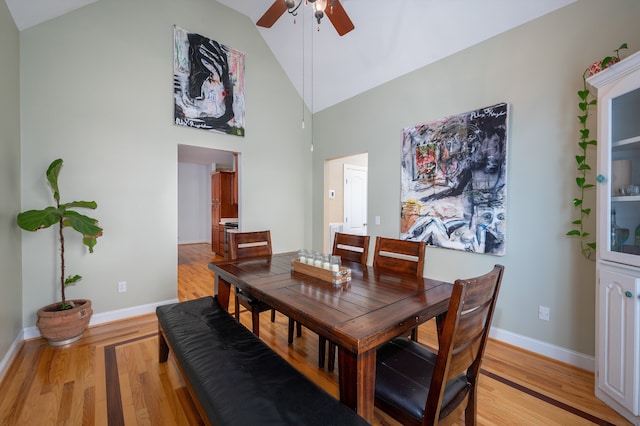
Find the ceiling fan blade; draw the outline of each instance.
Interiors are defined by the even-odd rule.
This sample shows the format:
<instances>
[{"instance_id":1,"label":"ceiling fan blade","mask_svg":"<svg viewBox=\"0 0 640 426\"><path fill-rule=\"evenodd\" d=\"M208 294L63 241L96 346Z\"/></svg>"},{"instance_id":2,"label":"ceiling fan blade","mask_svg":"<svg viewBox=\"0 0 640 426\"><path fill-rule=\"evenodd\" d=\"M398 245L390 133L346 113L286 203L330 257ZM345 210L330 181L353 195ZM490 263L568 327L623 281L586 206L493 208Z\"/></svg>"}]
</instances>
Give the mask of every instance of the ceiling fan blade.
<instances>
[{"instance_id":1,"label":"ceiling fan blade","mask_svg":"<svg viewBox=\"0 0 640 426\"><path fill-rule=\"evenodd\" d=\"M342 36L353 30L355 27L343 7L339 0L335 0L334 2L326 6L325 13L334 26L339 35ZM331 0L327 1L330 3Z\"/></svg>"},{"instance_id":2,"label":"ceiling fan blade","mask_svg":"<svg viewBox=\"0 0 640 426\"><path fill-rule=\"evenodd\" d=\"M287 9L287 7L284 0L275 0L271 6L265 13L256 23L257 26L268 28L272 27L273 25Z\"/></svg>"}]
</instances>

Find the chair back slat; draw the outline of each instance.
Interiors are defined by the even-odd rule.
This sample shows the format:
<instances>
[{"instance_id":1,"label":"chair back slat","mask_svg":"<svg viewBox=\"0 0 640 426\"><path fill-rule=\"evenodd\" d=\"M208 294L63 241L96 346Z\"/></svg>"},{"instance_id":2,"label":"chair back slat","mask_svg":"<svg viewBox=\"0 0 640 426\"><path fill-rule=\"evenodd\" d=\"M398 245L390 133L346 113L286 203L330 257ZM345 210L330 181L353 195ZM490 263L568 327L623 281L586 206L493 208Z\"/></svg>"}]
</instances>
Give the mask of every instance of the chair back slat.
<instances>
[{"instance_id":1,"label":"chair back slat","mask_svg":"<svg viewBox=\"0 0 640 426\"><path fill-rule=\"evenodd\" d=\"M363 265L367 264L368 257L370 236L364 235L356 235L341 233L335 233L332 254L341 256L341 259L353 262L361 263Z\"/></svg>"},{"instance_id":2,"label":"chair back slat","mask_svg":"<svg viewBox=\"0 0 640 426\"><path fill-rule=\"evenodd\" d=\"M457 347L455 352L451 358L450 364L445 382L467 371L468 367L472 364L477 357L481 342L480 336L475 336L463 345Z\"/></svg>"},{"instance_id":3,"label":"chair back slat","mask_svg":"<svg viewBox=\"0 0 640 426\"><path fill-rule=\"evenodd\" d=\"M377 237L374 254L373 266L377 271L405 274L421 277L423 274L426 245L424 242Z\"/></svg>"},{"instance_id":4,"label":"chair back slat","mask_svg":"<svg viewBox=\"0 0 640 426\"><path fill-rule=\"evenodd\" d=\"M267 231L247 232L229 233L229 259L233 260L261 256L268 256L272 255L272 246L271 242L270 231L266 230Z\"/></svg>"},{"instance_id":5,"label":"chair back slat","mask_svg":"<svg viewBox=\"0 0 640 426\"><path fill-rule=\"evenodd\" d=\"M464 315L464 321L460 321L457 332L453 339L454 353L456 347L475 338L483 333L486 322L486 318L490 305L485 305L485 308L476 310L469 312Z\"/></svg>"},{"instance_id":6,"label":"chair back slat","mask_svg":"<svg viewBox=\"0 0 640 426\"><path fill-rule=\"evenodd\" d=\"M438 325L439 335L439 348L430 389L425 408L425 416L422 424L436 424L441 417L441 413L451 413L456 407L442 407L441 403L445 389L445 385L449 380L466 372L466 379L469 384L462 393L452 400L451 405L457 404L471 393L476 391L477 378L479 371L504 270L503 265L495 265L492 271L482 276L466 280L456 280L447 313L443 321Z\"/></svg>"}]
</instances>

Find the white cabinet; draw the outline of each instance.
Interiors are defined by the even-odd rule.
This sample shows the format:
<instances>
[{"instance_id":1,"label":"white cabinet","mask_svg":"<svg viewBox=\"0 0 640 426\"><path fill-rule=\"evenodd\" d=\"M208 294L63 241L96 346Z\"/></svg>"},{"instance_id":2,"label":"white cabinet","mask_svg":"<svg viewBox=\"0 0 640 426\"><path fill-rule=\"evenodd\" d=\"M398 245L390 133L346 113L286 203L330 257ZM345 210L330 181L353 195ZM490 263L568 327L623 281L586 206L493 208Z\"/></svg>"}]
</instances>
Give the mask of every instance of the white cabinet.
<instances>
[{"instance_id":1,"label":"white cabinet","mask_svg":"<svg viewBox=\"0 0 640 426\"><path fill-rule=\"evenodd\" d=\"M588 79L588 83L597 89L598 105L598 176L596 209L597 243L596 326L596 395L634 424L640 426L640 239L636 239L635 232L640 225L640 186L637 194L634 185L640 185L640 51Z\"/></svg>"},{"instance_id":2,"label":"white cabinet","mask_svg":"<svg viewBox=\"0 0 640 426\"><path fill-rule=\"evenodd\" d=\"M598 265L597 316L598 320L596 335L597 340L596 351L596 395L613 406L628 412L632 416L639 416L640 394L640 347L640 279L637 268L630 269L601 261Z\"/></svg>"}]
</instances>

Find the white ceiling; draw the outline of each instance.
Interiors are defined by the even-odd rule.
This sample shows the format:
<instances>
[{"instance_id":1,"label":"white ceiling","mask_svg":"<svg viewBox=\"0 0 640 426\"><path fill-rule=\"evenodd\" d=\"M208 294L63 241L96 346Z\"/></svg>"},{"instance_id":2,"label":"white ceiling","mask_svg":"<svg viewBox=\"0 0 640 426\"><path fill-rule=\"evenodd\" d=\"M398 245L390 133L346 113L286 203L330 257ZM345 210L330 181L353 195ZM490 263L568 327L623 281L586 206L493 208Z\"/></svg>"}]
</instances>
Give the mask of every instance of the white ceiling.
<instances>
[{"instance_id":1,"label":"white ceiling","mask_svg":"<svg viewBox=\"0 0 640 426\"><path fill-rule=\"evenodd\" d=\"M7 5L18 29L23 30L77 9L83 6L96 2L98 0L6 0Z\"/></svg>"},{"instance_id":2,"label":"white ceiling","mask_svg":"<svg viewBox=\"0 0 640 426\"><path fill-rule=\"evenodd\" d=\"M296 20L286 12L271 29L257 28L307 105L314 113L410 72L576 1L569 0L340 0L355 26L355 30L342 37L338 36L328 19L324 18L319 28L309 12L310 7L301 7L302 11ZM17 26L22 30L94 2L98 0L5 0ZM217 0L221 3L245 15L255 23L270 6L274 0ZM204 35L214 38L218 35L213 32Z\"/></svg>"},{"instance_id":3,"label":"white ceiling","mask_svg":"<svg viewBox=\"0 0 640 426\"><path fill-rule=\"evenodd\" d=\"M323 19L319 31L310 13L310 7L301 7L307 14L296 18L296 25L292 16L285 12L272 28L257 28L308 106L313 105L312 111L317 112L494 36L572 3L577 0L340 0L355 26L354 30L342 37L338 35L327 18ZM246 15L255 23L274 1L272 0L217 0L222 3ZM303 68L302 59L303 45L303 34L305 34L305 88L302 94ZM311 91L311 79L315 88Z\"/></svg>"}]
</instances>

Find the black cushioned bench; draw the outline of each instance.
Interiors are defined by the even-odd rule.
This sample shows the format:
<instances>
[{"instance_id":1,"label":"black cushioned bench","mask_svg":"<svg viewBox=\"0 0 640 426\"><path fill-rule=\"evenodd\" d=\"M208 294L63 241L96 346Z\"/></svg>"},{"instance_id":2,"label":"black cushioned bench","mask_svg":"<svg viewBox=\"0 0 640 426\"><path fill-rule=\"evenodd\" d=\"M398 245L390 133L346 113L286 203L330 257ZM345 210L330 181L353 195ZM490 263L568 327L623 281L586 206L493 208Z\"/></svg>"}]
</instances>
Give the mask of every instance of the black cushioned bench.
<instances>
[{"instance_id":1,"label":"black cushioned bench","mask_svg":"<svg viewBox=\"0 0 640 426\"><path fill-rule=\"evenodd\" d=\"M213 296L199 299L156 307L159 327L159 362L166 362L171 349L191 395L203 419L216 426L229 425L362 425L369 424L353 411L312 382L231 316Z\"/></svg>"}]
</instances>

